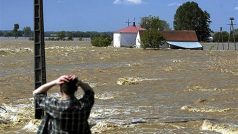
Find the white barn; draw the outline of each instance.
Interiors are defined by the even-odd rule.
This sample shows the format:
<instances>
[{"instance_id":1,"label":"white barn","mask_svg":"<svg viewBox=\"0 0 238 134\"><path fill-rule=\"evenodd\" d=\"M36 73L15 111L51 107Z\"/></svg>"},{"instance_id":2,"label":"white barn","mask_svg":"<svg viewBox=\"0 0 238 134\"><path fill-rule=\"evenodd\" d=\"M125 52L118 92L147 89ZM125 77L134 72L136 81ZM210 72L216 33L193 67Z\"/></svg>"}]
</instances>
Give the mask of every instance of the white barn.
<instances>
[{"instance_id":1,"label":"white barn","mask_svg":"<svg viewBox=\"0 0 238 134\"><path fill-rule=\"evenodd\" d=\"M133 47L140 48L141 44L140 37L140 31L146 30L140 27L141 26L136 26L134 22L133 25L119 30L115 32L114 31L113 38L113 46L116 47Z\"/></svg>"}]
</instances>

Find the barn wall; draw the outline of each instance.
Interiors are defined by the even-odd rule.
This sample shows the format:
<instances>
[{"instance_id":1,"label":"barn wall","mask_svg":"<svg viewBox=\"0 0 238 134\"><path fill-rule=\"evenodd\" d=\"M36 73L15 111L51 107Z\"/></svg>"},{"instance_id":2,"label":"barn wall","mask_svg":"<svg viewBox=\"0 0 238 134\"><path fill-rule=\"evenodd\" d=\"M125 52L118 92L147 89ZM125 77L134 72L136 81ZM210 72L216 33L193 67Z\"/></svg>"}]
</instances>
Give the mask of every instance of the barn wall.
<instances>
[{"instance_id":1,"label":"barn wall","mask_svg":"<svg viewBox=\"0 0 238 134\"><path fill-rule=\"evenodd\" d=\"M120 41L121 35L120 37L120 33L114 33L113 36L113 46L116 47L121 47Z\"/></svg>"},{"instance_id":2,"label":"barn wall","mask_svg":"<svg viewBox=\"0 0 238 134\"><path fill-rule=\"evenodd\" d=\"M138 32L136 39L136 48L141 48L141 42L140 33Z\"/></svg>"},{"instance_id":3,"label":"barn wall","mask_svg":"<svg viewBox=\"0 0 238 134\"><path fill-rule=\"evenodd\" d=\"M121 46L128 47L134 47L136 45L136 41L137 33L121 33L121 41L120 39Z\"/></svg>"}]
</instances>

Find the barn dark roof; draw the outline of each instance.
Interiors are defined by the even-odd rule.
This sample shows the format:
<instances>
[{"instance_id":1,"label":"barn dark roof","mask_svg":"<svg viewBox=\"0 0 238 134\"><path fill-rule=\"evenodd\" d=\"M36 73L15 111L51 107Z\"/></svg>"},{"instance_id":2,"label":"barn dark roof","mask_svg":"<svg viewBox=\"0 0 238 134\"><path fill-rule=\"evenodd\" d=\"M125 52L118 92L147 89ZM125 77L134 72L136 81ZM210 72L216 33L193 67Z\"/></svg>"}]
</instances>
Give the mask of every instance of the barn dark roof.
<instances>
[{"instance_id":1,"label":"barn dark roof","mask_svg":"<svg viewBox=\"0 0 238 134\"><path fill-rule=\"evenodd\" d=\"M164 31L162 32L161 33L163 37L164 37L166 41L182 42L198 42L198 39L195 31Z\"/></svg>"}]
</instances>

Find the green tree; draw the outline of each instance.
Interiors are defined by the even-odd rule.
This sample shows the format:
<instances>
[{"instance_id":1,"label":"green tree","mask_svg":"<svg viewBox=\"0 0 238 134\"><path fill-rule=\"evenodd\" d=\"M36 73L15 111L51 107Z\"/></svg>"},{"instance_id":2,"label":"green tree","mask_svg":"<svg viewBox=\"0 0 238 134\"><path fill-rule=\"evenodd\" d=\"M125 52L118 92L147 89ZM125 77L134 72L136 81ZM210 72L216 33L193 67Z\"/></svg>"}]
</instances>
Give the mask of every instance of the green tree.
<instances>
[{"instance_id":1,"label":"green tree","mask_svg":"<svg viewBox=\"0 0 238 134\"><path fill-rule=\"evenodd\" d=\"M235 41L238 42L238 29L235 29L234 31ZM234 41L234 40L233 39L233 41Z\"/></svg>"},{"instance_id":2,"label":"green tree","mask_svg":"<svg viewBox=\"0 0 238 134\"><path fill-rule=\"evenodd\" d=\"M0 32L0 36L4 36L4 34L1 30Z\"/></svg>"},{"instance_id":3,"label":"green tree","mask_svg":"<svg viewBox=\"0 0 238 134\"><path fill-rule=\"evenodd\" d=\"M65 31L60 31L62 32L58 32L57 35L58 40L65 40L66 35Z\"/></svg>"},{"instance_id":4,"label":"green tree","mask_svg":"<svg viewBox=\"0 0 238 134\"><path fill-rule=\"evenodd\" d=\"M169 25L165 20L160 20L158 16L151 16L151 15L147 17L142 17L140 24L141 26L142 27L149 30L150 29L156 29L162 31L166 30L170 30Z\"/></svg>"},{"instance_id":5,"label":"green tree","mask_svg":"<svg viewBox=\"0 0 238 134\"><path fill-rule=\"evenodd\" d=\"M8 32L5 32L5 37L13 37L14 35L12 31Z\"/></svg>"},{"instance_id":6,"label":"green tree","mask_svg":"<svg viewBox=\"0 0 238 134\"><path fill-rule=\"evenodd\" d=\"M23 32L25 37L31 37L33 33L32 32L31 28L28 26L27 26L23 28Z\"/></svg>"},{"instance_id":7,"label":"green tree","mask_svg":"<svg viewBox=\"0 0 238 134\"><path fill-rule=\"evenodd\" d=\"M163 43L164 39L161 35L159 31L156 29L151 29L147 30L143 32L142 31L141 38L141 42L142 46L144 49L149 48L159 48L162 43Z\"/></svg>"},{"instance_id":8,"label":"green tree","mask_svg":"<svg viewBox=\"0 0 238 134\"><path fill-rule=\"evenodd\" d=\"M67 40L72 41L73 41L73 33L72 32L68 32L67 35Z\"/></svg>"},{"instance_id":9,"label":"green tree","mask_svg":"<svg viewBox=\"0 0 238 134\"><path fill-rule=\"evenodd\" d=\"M93 37L92 36L91 43L92 45L98 47L106 47L110 45L111 45L112 39L110 36L106 35L97 35Z\"/></svg>"},{"instance_id":10,"label":"green tree","mask_svg":"<svg viewBox=\"0 0 238 134\"><path fill-rule=\"evenodd\" d=\"M235 29L234 32L237 36L238 34L238 29Z\"/></svg>"},{"instance_id":11,"label":"green tree","mask_svg":"<svg viewBox=\"0 0 238 134\"><path fill-rule=\"evenodd\" d=\"M210 20L210 16L208 12L204 11L200 8L196 2L186 2L177 9L174 19L174 29L177 30L195 30L198 37L199 41L207 41L208 37L210 37L211 30L209 27L211 22Z\"/></svg>"},{"instance_id":12,"label":"green tree","mask_svg":"<svg viewBox=\"0 0 238 134\"><path fill-rule=\"evenodd\" d=\"M215 33L213 37L214 42L227 42L229 37L229 33L225 31L221 32L223 33L217 32Z\"/></svg>"},{"instance_id":13,"label":"green tree","mask_svg":"<svg viewBox=\"0 0 238 134\"><path fill-rule=\"evenodd\" d=\"M17 37L18 39L18 36L19 24L14 24L14 26L13 31L12 31L16 39Z\"/></svg>"}]
</instances>

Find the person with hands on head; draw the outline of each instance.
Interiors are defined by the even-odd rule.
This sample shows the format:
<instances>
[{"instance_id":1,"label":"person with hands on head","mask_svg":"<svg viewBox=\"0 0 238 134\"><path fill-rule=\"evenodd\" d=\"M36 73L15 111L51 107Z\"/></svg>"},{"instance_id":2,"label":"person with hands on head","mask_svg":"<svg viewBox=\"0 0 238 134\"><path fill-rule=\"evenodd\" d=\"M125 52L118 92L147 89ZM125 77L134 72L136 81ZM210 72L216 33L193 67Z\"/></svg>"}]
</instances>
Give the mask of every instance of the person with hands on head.
<instances>
[{"instance_id":1,"label":"person with hands on head","mask_svg":"<svg viewBox=\"0 0 238 134\"><path fill-rule=\"evenodd\" d=\"M92 108L94 103L94 93L93 89L88 85L90 84L85 83L80 80L74 75L63 75L58 78L41 86L33 91L33 95L37 104L44 110L46 114L39 127L37 134L91 134L90 128L88 123L88 119ZM58 85L60 86L60 90L61 98L59 99L52 97L48 97L43 93L46 93L53 87ZM75 93L78 89L78 85L84 92L84 96L80 99L76 99Z\"/></svg>"}]
</instances>

